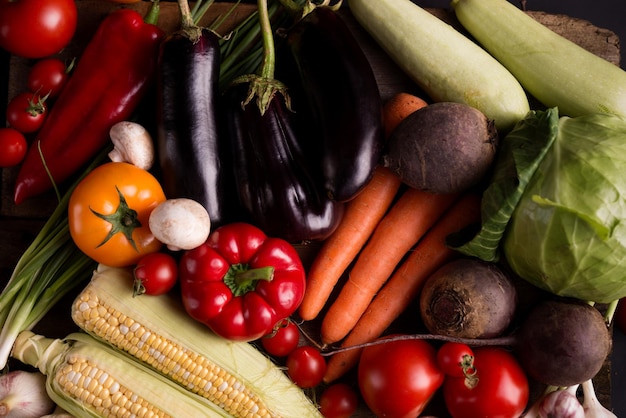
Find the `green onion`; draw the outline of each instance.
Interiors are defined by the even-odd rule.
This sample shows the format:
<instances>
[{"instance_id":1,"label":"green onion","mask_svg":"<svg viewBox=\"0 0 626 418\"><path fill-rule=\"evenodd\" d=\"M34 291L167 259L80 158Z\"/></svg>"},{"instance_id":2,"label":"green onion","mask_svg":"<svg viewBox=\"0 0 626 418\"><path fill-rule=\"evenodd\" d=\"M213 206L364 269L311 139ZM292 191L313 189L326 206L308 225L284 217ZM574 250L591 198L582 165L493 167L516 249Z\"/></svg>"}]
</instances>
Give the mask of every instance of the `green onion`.
<instances>
[{"instance_id":1,"label":"green onion","mask_svg":"<svg viewBox=\"0 0 626 418\"><path fill-rule=\"evenodd\" d=\"M74 188L87 173L103 162L107 154L108 148L100 155L64 195L36 237L17 262L12 274L0 295L0 370L5 369L15 340L21 331L32 329L59 300L76 286L88 279L97 264L77 248L70 235L67 215L69 199Z\"/></svg>"}]
</instances>

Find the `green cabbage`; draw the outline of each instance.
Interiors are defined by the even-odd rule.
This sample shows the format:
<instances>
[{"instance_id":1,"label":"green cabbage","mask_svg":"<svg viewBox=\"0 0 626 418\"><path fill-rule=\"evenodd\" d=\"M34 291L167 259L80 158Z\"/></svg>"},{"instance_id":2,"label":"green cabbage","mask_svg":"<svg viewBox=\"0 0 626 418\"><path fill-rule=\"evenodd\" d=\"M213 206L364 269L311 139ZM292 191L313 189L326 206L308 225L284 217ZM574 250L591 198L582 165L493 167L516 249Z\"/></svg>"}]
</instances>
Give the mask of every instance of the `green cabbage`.
<instances>
[{"instance_id":1,"label":"green cabbage","mask_svg":"<svg viewBox=\"0 0 626 418\"><path fill-rule=\"evenodd\" d=\"M531 283L554 294L602 303L607 303L626 296L626 164L626 120L607 114L597 114L573 118L559 117L556 109L531 112L504 140L493 178L483 197L482 229L474 239L458 248L461 252L496 262L503 256L514 272Z\"/></svg>"}]
</instances>

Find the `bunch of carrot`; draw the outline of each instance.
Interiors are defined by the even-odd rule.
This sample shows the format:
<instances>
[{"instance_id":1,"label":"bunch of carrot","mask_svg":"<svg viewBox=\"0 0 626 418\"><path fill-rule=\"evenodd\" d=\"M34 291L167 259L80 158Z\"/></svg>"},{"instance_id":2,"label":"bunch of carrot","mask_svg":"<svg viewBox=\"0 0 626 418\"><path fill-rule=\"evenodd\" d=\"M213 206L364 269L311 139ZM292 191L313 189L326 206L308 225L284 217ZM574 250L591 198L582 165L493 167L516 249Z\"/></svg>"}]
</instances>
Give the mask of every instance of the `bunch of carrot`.
<instances>
[{"instance_id":1,"label":"bunch of carrot","mask_svg":"<svg viewBox=\"0 0 626 418\"><path fill-rule=\"evenodd\" d=\"M339 227L324 243L312 263L307 276L307 289L298 313L303 320L312 320L322 315L320 334L323 344L331 344L341 341L341 347L350 347L377 339L410 304L418 294L424 281L438 268L456 254L444 243L448 235L480 220L480 198L472 194L462 195L435 194L408 187L402 187L401 179L380 165L370 182L363 191L347 204L346 211ZM383 112L387 136L409 114L428 105L423 99L407 93L400 93L386 102ZM334 354L328 361L325 381L331 383L357 364L361 349L352 349ZM334 301L330 296L346 271L348 275Z\"/></svg>"}]
</instances>

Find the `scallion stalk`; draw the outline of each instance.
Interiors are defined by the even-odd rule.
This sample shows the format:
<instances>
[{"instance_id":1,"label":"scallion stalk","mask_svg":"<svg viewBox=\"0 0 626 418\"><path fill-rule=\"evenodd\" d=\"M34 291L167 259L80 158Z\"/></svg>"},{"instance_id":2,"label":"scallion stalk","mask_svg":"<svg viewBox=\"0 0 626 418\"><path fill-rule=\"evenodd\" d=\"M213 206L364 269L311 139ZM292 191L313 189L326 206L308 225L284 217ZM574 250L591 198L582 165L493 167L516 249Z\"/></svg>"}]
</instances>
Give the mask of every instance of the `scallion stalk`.
<instances>
[{"instance_id":1,"label":"scallion stalk","mask_svg":"<svg viewBox=\"0 0 626 418\"><path fill-rule=\"evenodd\" d=\"M76 286L88 279L96 263L76 247L70 235L67 215L69 199L74 188L87 173L104 162L109 150L105 149L86 170L80 178L66 192L38 234L17 262L11 275L0 296L0 371L6 367L15 340L21 331L32 329L59 300Z\"/></svg>"}]
</instances>

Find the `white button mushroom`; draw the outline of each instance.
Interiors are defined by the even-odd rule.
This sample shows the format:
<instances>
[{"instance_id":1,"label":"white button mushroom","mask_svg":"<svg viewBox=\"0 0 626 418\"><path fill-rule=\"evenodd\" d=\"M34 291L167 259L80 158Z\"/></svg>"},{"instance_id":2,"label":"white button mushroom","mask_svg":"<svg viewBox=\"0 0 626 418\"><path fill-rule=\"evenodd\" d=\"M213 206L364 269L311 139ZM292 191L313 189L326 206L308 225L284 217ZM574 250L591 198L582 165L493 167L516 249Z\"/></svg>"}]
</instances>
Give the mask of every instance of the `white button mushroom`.
<instances>
[{"instance_id":1,"label":"white button mushroom","mask_svg":"<svg viewBox=\"0 0 626 418\"><path fill-rule=\"evenodd\" d=\"M168 247L171 251L185 250L189 250L197 247L206 241L210 233L211 224L208 212L201 204L194 200L186 198L178 198L174 199L169 199L159 204L151 213L149 220L149 227L152 233L157 239Z\"/></svg>"},{"instance_id":2,"label":"white button mushroom","mask_svg":"<svg viewBox=\"0 0 626 418\"><path fill-rule=\"evenodd\" d=\"M121 121L112 126L109 133L114 148L108 155L113 162L126 162L148 171L152 166L154 162L154 146L153 141L148 131L141 125L137 123L129 121Z\"/></svg>"}]
</instances>

